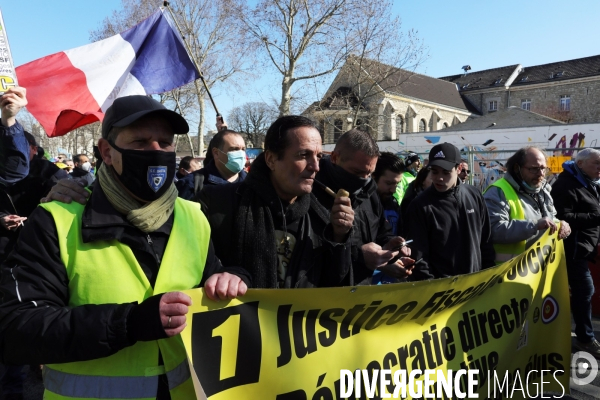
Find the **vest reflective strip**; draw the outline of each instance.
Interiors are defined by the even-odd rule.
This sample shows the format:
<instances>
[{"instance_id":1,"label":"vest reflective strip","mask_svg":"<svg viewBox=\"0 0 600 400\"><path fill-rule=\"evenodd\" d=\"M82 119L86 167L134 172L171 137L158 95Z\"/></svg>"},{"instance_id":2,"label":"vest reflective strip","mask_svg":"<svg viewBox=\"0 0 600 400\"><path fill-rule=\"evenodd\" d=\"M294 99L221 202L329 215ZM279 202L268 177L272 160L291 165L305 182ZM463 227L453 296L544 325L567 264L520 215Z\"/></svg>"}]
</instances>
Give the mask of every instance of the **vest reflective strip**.
<instances>
[{"instance_id":1,"label":"vest reflective strip","mask_svg":"<svg viewBox=\"0 0 600 400\"><path fill-rule=\"evenodd\" d=\"M172 390L182 384L186 381L191 378L191 375L187 358L172 370L166 373L168 380L169 386L169 390Z\"/></svg>"},{"instance_id":2,"label":"vest reflective strip","mask_svg":"<svg viewBox=\"0 0 600 400\"><path fill-rule=\"evenodd\" d=\"M56 394L67 397L82 398L117 399L128 399L151 398L156 397L158 388L158 376L131 377L115 376L91 376L71 374L49 368L44 366L44 384L46 389ZM175 368L166 373L169 385L169 390L172 390L190 378L190 372L187 358Z\"/></svg>"}]
</instances>

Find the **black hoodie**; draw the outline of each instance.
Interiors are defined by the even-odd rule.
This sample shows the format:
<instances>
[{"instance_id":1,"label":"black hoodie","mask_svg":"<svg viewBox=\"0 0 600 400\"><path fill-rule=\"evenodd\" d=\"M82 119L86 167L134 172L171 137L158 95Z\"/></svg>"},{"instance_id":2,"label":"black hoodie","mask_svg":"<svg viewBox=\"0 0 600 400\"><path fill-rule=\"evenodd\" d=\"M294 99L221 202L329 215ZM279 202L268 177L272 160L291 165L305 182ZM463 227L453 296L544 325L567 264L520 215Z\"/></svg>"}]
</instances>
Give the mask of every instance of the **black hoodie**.
<instances>
[{"instance_id":1,"label":"black hoodie","mask_svg":"<svg viewBox=\"0 0 600 400\"><path fill-rule=\"evenodd\" d=\"M427 189L410 204L407 215L407 237L414 240L412 250L412 257L417 260L423 258L413 272L410 280L420 280L445 277L470 273L494 266L495 252L491 239L490 220L483 196L476 187L458 182L457 186L445 192L438 192L433 185Z\"/></svg>"}]
</instances>

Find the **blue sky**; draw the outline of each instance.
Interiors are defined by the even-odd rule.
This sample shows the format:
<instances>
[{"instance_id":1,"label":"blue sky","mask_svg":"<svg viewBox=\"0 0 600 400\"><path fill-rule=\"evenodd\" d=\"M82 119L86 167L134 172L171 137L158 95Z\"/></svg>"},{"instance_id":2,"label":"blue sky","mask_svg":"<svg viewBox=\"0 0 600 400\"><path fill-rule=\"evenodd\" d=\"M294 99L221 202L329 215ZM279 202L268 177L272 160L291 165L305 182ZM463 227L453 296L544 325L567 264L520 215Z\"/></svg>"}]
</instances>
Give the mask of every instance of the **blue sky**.
<instances>
[{"instance_id":1,"label":"blue sky","mask_svg":"<svg viewBox=\"0 0 600 400\"><path fill-rule=\"evenodd\" d=\"M437 77L462 73L461 67L468 63L474 71L519 63L528 66L600 54L600 25L597 21L600 10L600 0L562 0L526 1L508 0L493 2L466 0L394 0L394 12L401 16L404 28L416 29L428 48L429 58L417 72ZM102 20L120 7L121 0L60 0L52 2L47 0L27 0L23 1L7 1L0 4L8 35L14 61L16 66L53 53L89 43L89 32L100 27ZM279 97L280 77L273 73L265 76L240 94L239 90L225 87L215 90L216 102L226 118L228 110L247 101L268 100ZM208 117L212 122L214 113Z\"/></svg>"}]
</instances>

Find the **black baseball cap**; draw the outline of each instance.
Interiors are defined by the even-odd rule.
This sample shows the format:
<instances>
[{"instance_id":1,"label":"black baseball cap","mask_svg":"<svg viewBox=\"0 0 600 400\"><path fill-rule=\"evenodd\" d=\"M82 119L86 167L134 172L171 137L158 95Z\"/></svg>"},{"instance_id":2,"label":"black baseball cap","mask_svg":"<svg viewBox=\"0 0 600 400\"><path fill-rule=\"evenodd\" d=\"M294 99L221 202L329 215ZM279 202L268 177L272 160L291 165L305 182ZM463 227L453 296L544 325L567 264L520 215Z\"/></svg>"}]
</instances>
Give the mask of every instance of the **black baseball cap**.
<instances>
[{"instance_id":1,"label":"black baseball cap","mask_svg":"<svg viewBox=\"0 0 600 400\"><path fill-rule=\"evenodd\" d=\"M189 126L186 120L182 116L175 112L166 108L164 105L150 97L142 95L134 95L117 98L113 103L106 111L102 124L102 137L107 140L110 130L114 127L125 127L133 123L146 115L153 114L159 115L165 119L171 126L175 134L184 134L189 132Z\"/></svg>"},{"instance_id":2,"label":"black baseball cap","mask_svg":"<svg viewBox=\"0 0 600 400\"><path fill-rule=\"evenodd\" d=\"M433 147L429 154L429 162L428 166L438 166L448 171L454 168L456 165L461 163L461 155L459 149L455 146L449 143L443 143Z\"/></svg>"}]
</instances>

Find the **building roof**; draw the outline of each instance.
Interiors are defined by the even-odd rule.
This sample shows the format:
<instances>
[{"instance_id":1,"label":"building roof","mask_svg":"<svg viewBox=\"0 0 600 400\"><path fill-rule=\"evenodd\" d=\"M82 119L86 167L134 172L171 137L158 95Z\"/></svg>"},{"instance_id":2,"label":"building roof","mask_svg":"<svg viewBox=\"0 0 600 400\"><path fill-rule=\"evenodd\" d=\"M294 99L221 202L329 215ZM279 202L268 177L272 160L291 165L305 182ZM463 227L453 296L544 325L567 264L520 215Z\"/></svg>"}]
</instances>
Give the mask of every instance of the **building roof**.
<instances>
[{"instance_id":1,"label":"building roof","mask_svg":"<svg viewBox=\"0 0 600 400\"><path fill-rule=\"evenodd\" d=\"M451 126L441 130L442 132L476 130L490 129L491 130L496 129L519 128L536 126L559 125L563 125L563 122L516 107L511 107L492 112L480 117L470 117L463 123Z\"/></svg>"},{"instance_id":2,"label":"building roof","mask_svg":"<svg viewBox=\"0 0 600 400\"><path fill-rule=\"evenodd\" d=\"M473 90L486 89L497 87L500 88L504 88L506 82L519 66L519 64L469 73L444 77L438 79L446 81L456 84L461 92Z\"/></svg>"},{"instance_id":3,"label":"building roof","mask_svg":"<svg viewBox=\"0 0 600 400\"><path fill-rule=\"evenodd\" d=\"M518 87L532 84L559 81L600 75L600 55L589 57L521 68L519 64L463 74L438 78L458 85L460 92L467 92L471 90L489 89L495 87L504 88L508 79L514 74L517 74L513 82L509 82L511 87Z\"/></svg>"},{"instance_id":4,"label":"building roof","mask_svg":"<svg viewBox=\"0 0 600 400\"><path fill-rule=\"evenodd\" d=\"M442 80L384 64L373 60L363 59L362 64L364 69L379 85L385 92L408 96L419 99L464 110L472 111L472 108L463 99L454 84Z\"/></svg>"},{"instance_id":5,"label":"building roof","mask_svg":"<svg viewBox=\"0 0 600 400\"><path fill-rule=\"evenodd\" d=\"M525 67L515 80L512 86L523 86L537 83L550 82L600 75L600 55L558 62L528 67Z\"/></svg>"}]
</instances>

